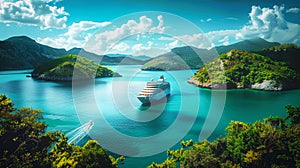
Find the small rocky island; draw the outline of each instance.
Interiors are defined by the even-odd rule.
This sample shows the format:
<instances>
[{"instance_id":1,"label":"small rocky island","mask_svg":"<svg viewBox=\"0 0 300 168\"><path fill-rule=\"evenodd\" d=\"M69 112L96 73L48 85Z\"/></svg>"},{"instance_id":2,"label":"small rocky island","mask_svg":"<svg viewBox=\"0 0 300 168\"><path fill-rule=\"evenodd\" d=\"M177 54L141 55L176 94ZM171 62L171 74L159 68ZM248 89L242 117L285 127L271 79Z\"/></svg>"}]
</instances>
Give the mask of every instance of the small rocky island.
<instances>
[{"instance_id":1,"label":"small rocky island","mask_svg":"<svg viewBox=\"0 0 300 168\"><path fill-rule=\"evenodd\" d=\"M189 83L194 84L200 87L215 89L223 89L246 88L255 89L259 90L278 91L299 88L300 79L300 75L293 69L292 69L284 62L275 61L269 58L256 53L238 50L232 50L226 54L222 54L213 61L206 64L193 75L188 81Z\"/></svg>"},{"instance_id":2,"label":"small rocky island","mask_svg":"<svg viewBox=\"0 0 300 168\"><path fill-rule=\"evenodd\" d=\"M95 78L106 77L110 77L121 76L121 75L117 73L106 67L100 65L91 60L72 54L68 54L66 55L56 59L51 60L42 64L35 68L31 74L32 78L40 80L59 81L63 81L82 80ZM77 75L73 77L73 73Z\"/></svg>"}]
</instances>

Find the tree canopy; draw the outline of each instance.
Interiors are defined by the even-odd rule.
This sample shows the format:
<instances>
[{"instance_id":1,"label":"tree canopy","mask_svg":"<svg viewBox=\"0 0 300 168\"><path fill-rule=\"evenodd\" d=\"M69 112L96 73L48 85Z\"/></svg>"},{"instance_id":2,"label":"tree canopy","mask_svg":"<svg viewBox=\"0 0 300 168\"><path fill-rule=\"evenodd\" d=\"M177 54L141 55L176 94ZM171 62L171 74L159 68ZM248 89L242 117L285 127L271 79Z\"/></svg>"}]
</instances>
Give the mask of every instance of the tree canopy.
<instances>
[{"instance_id":1,"label":"tree canopy","mask_svg":"<svg viewBox=\"0 0 300 168\"><path fill-rule=\"evenodd\" d=\"M53 80L72 80L73 75L76 74L73 79L88 79L102 77L111 77L119 74L106 67L102 66L91 60L72 54L68 54L59 58L48 61L35 68L32 74L33 77L38 79Z\"/></svg>"},{"instance_id":2,"label":"tree canopy","mask_svg":"<svg viewBox=\"0 0 300 168\"><path fill-rule=\"evenodd\" d=\"M152 163L149 167L153 168L158 167L177 167L178 165L181 167L198 167L202 168L219 167L243 167L247 168L256 167L263 167L267 168L282 167L288 168L293 167L300 167L300 106L295 106L286 105L287 112L287 116L283 118L279 117L272 117L267 118L262 122L258 121L251 124L235 121L231 121L226 130L227 134L224 138L220 138L212 142L207 141L201 142L197 142L193 145L191 140L182 142L182 148L175 150L167 150L168 157L162 164Z\"/></svg>"},{"instance_id":3,"label":"tree canopy","mask_svg":"<svg viewBox=\"0 0 300 168\"><path fill-rule=\"evenodd\" d=\"M270 80L277 86L283 84L285 88L289 88L300 87L296 84L299 80L299 74L294 70L289 67L285 62L281 62L275 61L269 58L256 53L253 53L245 51L236 50L232 50L226 54L222 54L217 58L213 61L206 64L194 74L193 78L202 83L214 83L227 85L228 88L251 88L251 85L258 83L262 83L263 81Z\"/></svg>"},{"instance_id":4,"label":"tree canopy","mask_svg":"<svg viewBox=\"0 0 300 168\"><path fill-rule=\"evenodd\" d=\"M112 167L118 167L118 162L124 160L124 156L116 159L111 156L108 156L104 149L100 146L98 142L94 140L90 140L83 146L75 146L73 143L69 144L67 142L68 138L61 132L46 132L47 125L42 120L42 111L29 108L15 108L12 100L8 98L4 95L0 95L0 167L103 167L107 168Z\"/></svg>"}]
</instances>

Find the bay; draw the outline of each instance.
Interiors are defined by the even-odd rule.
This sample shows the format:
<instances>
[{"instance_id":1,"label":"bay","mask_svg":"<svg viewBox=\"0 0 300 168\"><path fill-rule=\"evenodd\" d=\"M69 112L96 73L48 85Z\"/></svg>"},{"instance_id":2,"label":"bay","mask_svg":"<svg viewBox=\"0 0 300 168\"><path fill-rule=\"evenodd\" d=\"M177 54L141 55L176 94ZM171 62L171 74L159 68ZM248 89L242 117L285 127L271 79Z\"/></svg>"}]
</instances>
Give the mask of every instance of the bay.
<instances>
[{"instance_id":1,"label":"bay","mask_svg":"<svg viewBox=\"0 0 300 168\"><path fill-rule=\"evenodd\" d=\"M270 116L285 116L285 105L300 105L300 90L296 90L277 92L271 92L248 90L213 91L196 87L187 83L188 78L196 71L148 72L139 70L140 66L109 66L114 70L120 73L123 77L109 78L99 78L89 84L74 84L66 82L59 82L39 81L26 77L26 73L30 72L29 70L21 71L0 71L0 93L4 93L14 101L17 107L28 107L36 109L41 109L43 112L44 120L48 125L48 130L61 130L67 132L78 127L89 120L93 120L95 124L90 134L90 138L97 139L108 151L126 152L130 155L136 157L126 157L125 164L120 167L145 167L153 162L162 162L166 157L166 148L179 148L181 140L193 139L194 141L198 141L200 133L211 134L207 139L212 140L224 136L226 128L231 120L236 120L248 123L254 122ZM138 93L151 78L157 79L160 75L164 75L171 84L171 96L167 101L150 107L141 106L140 102L135 98ZM128 137L136 137L134 142L118 140L115 135L115 131ZM159 143L153 139L153 141L147 141L147 137L155 136L159 135ZM104 119L112 129L105 127L103 122L100 118ZM143 153L150 155L141 157ZM122 150L118 150L125 147L128 147ZM151 155L151 152L158 154ZM203 126L206 121L206 127Z\"/></svg>"}]
</instances>

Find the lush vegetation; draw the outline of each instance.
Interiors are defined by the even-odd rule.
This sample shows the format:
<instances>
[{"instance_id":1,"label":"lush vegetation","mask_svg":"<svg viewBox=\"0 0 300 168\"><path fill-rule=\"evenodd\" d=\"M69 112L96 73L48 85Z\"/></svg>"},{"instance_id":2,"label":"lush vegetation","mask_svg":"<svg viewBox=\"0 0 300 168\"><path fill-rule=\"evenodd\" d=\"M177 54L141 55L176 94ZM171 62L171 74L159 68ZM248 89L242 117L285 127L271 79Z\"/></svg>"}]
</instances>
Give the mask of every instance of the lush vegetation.
<instances>
[{"instance_id":1,"label":"lush vegetation","mask_svg":"<svg viewBox=\"0 0 300 168\"><path fill-rule=\"evenodd\" d=\"M273 60L285 62L293 69L300 73L300 65L299 67L300 61L300 56L299 58L300 53L300 49L297 45L293 44L284 44L282 45L274 46L270 48L262 50L263 51L257 52L260 54L268 57L272 59Z\"/></svg>"},{"instance_id":2,"label":"lush vegetation","mask_svg":"<svg viewBox=\"0 0 300 168\"><path fill-rule=\"evenodd\" d=\"M227 129L227 134L224 138L220 138L212 142L204 141L193 144L191 140L181 143L183 148L176 150L168 150L167 153L169 157L161 164L154 163L148 167L154 168L157 167L186 167L215 168L222 167L226 168L237 167L243 167L247 168L256 167L275 168L280 167L285 168L296 167L300 167L300 106L294 107L290 105L286 107L288 115L285 118L275 117L266 118L263 122L258 121L252 124L248 124L241 122L231 121Z\"/></svg>"},{"instance_id":3,"label":"lush vegetation","mask_svg":"<svg viewBox=\"0 0 300 168\"><path fill-rule=\"evenodd\" d=\"M98 64L91 60L71 54L66 55L56 59L51 60L42 64L33 70L32 75L34 78L52 80L71 80L73 76L73 73L77 72L76 73L76 78L81 79L91 78L98 77L111 77L118 74L111 70Z\"/></svg>"},{"instance_id":4,"label":"lush vegetation","mask_svg":"<svg viewBox=\"0 0 300 168\"><path fill-rule=\"evenodd\" d=\"M41 111L28 108L15 108L11 99L7 98L5 95L1 95L0 98L0 167L118 167L118 162L124 160L124 156L116 159L111 156L108 156L105 151L96 141L92 140L88 141L83 147L76 146L72 143L68 145L67 138L61 132L45 132L47 125L41 121L42 119Z\"/></svg>"},{"instance_id":5,"label":"lush vegetation","mask_svg":"<svg viewBox=\"0 0 300 168\"><path fill-rule=\"evenodd\" d=\"M253 84L257 83L261 83L266 80L271 80L275 86L279 86L283 84L284 89L295 87L297 87L297 81L299 81L299 74L294 70L289 67L286 63L282 62L275 61L269 58L256 53L253 53L245 51L236 50L232 50L226 54L222 54L212 62L206 64L194 74L193 78L200 82L204 84L215 83L220 84L227 85L228 88L250 88Z\"/></svg>"}]
</instances>

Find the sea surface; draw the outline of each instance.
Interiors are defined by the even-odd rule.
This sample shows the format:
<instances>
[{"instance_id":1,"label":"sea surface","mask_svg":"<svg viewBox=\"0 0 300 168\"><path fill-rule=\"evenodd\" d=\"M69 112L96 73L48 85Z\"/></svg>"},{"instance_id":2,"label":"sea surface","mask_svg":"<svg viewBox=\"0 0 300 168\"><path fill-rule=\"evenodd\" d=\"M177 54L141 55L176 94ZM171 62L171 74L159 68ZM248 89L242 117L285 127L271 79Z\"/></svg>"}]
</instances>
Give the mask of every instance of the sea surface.
<instances>
[{"instance_id":1,"label":"sea surface","mask_svg":"<svg viewBox=\"0 0 300 168\"><path fill-rule=\"evenodd\" d=\"M0 92L11 98L17 107L28 107L42 110L44 119L48 126L48 130L61 130L67 133L92 120L94 125L88 136L99 141L102 146L112 153L127 155L125 162L119 167L145 167L153 162L162 162L166 157L166 148L176 149L180 147L181 140L195 140L204 139L213 140L226 134L225 130L230 121L234 120L251 123L270 116L286 116L285 105L300 105L300 90L273 92L246 90L230 90L226 91L203 89L187 83L188 78L195 72L191 70L158 72L140 71L140 66L108 66L122 75L122 77L108 78L100 78L87 82L59 82L39 81L26 77L31 70L0 71ZM145 84L152 79L156 80L163 74L171 84L171 96L151 106L142 106L136 97Z\"/></svg>"}]
</instances>

